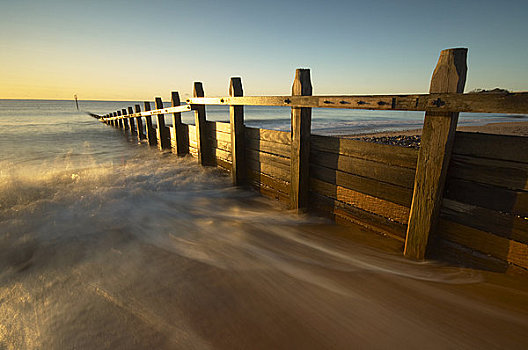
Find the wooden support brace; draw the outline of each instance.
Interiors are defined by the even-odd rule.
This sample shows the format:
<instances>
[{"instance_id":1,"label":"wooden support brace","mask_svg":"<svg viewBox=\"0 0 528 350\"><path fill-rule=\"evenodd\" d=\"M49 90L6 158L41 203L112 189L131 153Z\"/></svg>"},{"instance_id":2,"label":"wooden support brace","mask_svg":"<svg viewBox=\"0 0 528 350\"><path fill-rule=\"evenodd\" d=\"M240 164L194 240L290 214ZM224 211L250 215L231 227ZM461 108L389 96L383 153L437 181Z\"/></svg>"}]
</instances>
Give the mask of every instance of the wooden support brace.
<instances>
[{"instance_id":1,"label":"wooden support brace","mask_svg":"<svg viewBox=\"0 0 528 350\"><path fill-rule=\"evenodd\" d=\"M205 105L193 105L192 108L195 112L195 119L196 135L198 158L198 162L202 165L212 165L209 155L210 151L208 147L208 142L206 124L206 112ZM204 93L203 86L201 82L195 82L193 88L193 97L205 97Z\"/></svg>"},{"instance_id":2,"label":"wooden support brace","mask_svg":"<svg viewBox=\"0 0 528 350\"><path fill-rule=\"evenodd\" d=\"M170 134L168 129L165 124L164 114L157 114L156 116L157 120L157 124L156 135L158 142L158 147L160 150L169 149L171 148L170 141ZM161 97L155 97L155 103L156 109L163 109L163 103Z\"/></svg>"},{"instance_id":3,"label":"wooden support brace","mask_svg":"<svg viewBox=\"0 0 528 350\"><path fill-rule=\"evenodd\" d=\"M231 175L233 185L243 185L245 182L245 170L246 166L245 161L245 150L244 143L245 137L244 114L244 107L237 105L230 105L230 117L231 139L232 167ZM240 77L233 77L230 79L229 94L230 97L238 97L243 96L243 91L242 82Z\"/></svg>"},{"instance_id":4,"label":"wooden support brace","mask_svg":"<svg viewBox=\"0 0 528 350\"><path fill-rule=\"evenodd\" d=\"M157 144L156 133L152 123L152 116L146 116L145 119L146 128L147 136L146 134L148 144L151 146L155 146ZM145 111L149 111L151 110L151 106L150 102L146 101L144 103L144 107Z\"/></svg>"},{"instance_id":5,"label":"wooden support brace","mask_svg":"<svg viewBox=\"0 0 528 350\"><path fill-rule=\"evenodd\" d=\"M406 238L404 256L420 260L424 259L429 237L434 230L437 222L442 200L447 171L453 145L458 118L458 113L426 112L422 133L422 137L415 177L413 196ZM463 93L466 78L467 68L466 60L468 52L466 48L442 50L431 80L430 93Z\"/></svg>"},{"instance_id":6,"label":"wooden support brace","mask_svg":"<svg viewBox=\"0 0 528 350\"><path fill-rule=\"evenodd\" d=\"M188 146L188 135L185 135L185 130L181 120L181 113L173 113L172 119L172 123L174 132L174 143L171 145L175 154L182 156L189 153ZM180 98L178 92L174 91L171 94L171 106L175 107L181 105Z\"/></svg>"},{"instance_id":7,"label":"wooden support brace","mask_svg":"<svg viewBox=\"0 0 528 350\"><path fill-rule=\"evenodd\" d=\"M291 174L290 197L290 203L291 209L305 209L308 205L309 177L310 134L311 130L311 108L298 108L296 107L291 109ZM312 88L309 69L297 69L292 88L292 95L297 96L312 96Z\"/></svg>"}]
</instances>

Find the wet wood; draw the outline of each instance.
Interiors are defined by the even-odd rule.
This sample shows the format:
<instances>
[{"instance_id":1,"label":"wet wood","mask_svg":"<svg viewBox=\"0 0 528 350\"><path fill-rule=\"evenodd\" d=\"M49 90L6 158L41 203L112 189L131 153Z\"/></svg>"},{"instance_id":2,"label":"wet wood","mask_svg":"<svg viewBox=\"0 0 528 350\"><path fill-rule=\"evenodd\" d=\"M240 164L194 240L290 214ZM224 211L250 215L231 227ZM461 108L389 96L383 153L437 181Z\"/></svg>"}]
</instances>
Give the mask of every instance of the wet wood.
<instances>
[{"instance_id":1,"label":"wet wood","mask_svg":"<svg viewBox=\"0 0 528 350\"><path fill-rule=\"evenodd\" d=\"M195 123L196 137L198 156L198 162L202 165L211 165L207 140L206 114L205 105L193 105L192 108L195 112ZM195 82L193 86L193 97L204 97L204 93L203 86L201 82Z\"/></svg>"},{"instance_id":2,"label":"wet wood","mask_svg":"<svg viewBox=\"0 0 528 350\"><path fill-rule=\"evenodd\" d=\"M220 105L228 105L232 104L241 105L328 108L351 109L416 111L445 112L503 113L528 114L528 92L522 92L498 94L481 94L471 93L467 94L451 93L434 93L429 94L381 95L373 95L303 96L258 96L236 97L192 98L187 100L188 103L197 104Z\"/></svg>"},{"instance_id":3,"label":"wet wood","mask_svg":"<svg viewBox=\"0 0 528 350\"><path fill-rule=\"evenodd\" d=\"M122 109L121 112L122 112L123 120L124 129L127 130L129 130L130 129L129 120L127 116L128 113L126 109Z\"/></svg>"},{"instance_id":4,"label":"wet wood","mask_svg":"<svg viewBox=\"0 0 528 350\"><path fill-rule=\"evenodd\" d=\"M451 199L485 208L521 216L528 217L528 191L515 191L489 185L482 184L470 181L455 179L450 179L446 187L445 197Z\"/></svg>"},{"instance_id":5,"label":"wet wood","mask_svg":"<svg viewBox=\"0 0 528 350\"><path fill-rule=\"evenodd\" d=\"M158 147L160 150L171 149L170 140L170 133L165 123L164 114L156 114L157 122L156 135L158 143ZM155 103L156 109L163 109L163 103L161 97L155 97Z\"/></svg>"},{"instance_id":6,"label":"wet wood","mask_svg":"<svg viewBox=\"0 0 528 350\"><path fill-rule=\"evenodd\" d=\"M290 158L291 164L291 174L290 207L293 209L303 209L308 207L309 175L310 145L311 123L311 108L301 107L295 107L291 109L291 154ZM307 96L312 95L312 88L309 69L297 69L292 88L292 95Z\"/></svg>"},{"instance_id":7,"label":"wet wood","mask_svg":"<svg viewBox=\"0 0 528 350\"><path fill-rule=\"evenodd\" d=\"M449 240L492 256L519 266L523 268L528 268L528 245L501 237L481 230L460 224L441 218L437 230L439 236Z\"/></svg>"},{"instance_id":8,"label":"wet wood","mask_svg":"<svg viewBox=\"0 0 528 350\"><path fill-rule=\"evenodd\" d=\"M312 177L310 180L310 191L332 198L368 212L384 217L403 224L407 223L409 215L409 208L387 201L355 191L350 189L325 182Z\"/></svg>"},{"instance_id":9,"label":"wet wood","mask_svg":"<svg viewBox=\"0 0 528 350\"><path fill-rule=\"evenodd\" d=\"M397 204L410 208L412 199L412 189L410 189L386 183L360 176L321 166L311 163L310 168L310 176L317 179L336 185L353 190Z\"/></svg>"},{"instance_id":10,"label":"wet wood","mask_svg":"<svg viewBox=\"0 0 528 350\"><path fill-rule=\"evenodd\" d=\"M181 120L181 112L176 112L172 114L172 121L171 142L171 147L174 153L180 156L182 156L188 153L188 145L187 128L185 128ZM174 90L171 94L171 107L179 107L181 103L180 104L180 100L179 93Z\"/></svg>"},{"instance_id":11,"label":"wet wood","mask_svg":"<svg viewBox=\"0 0 528 350\"><path fill-rule=\"evenodd\" d=\"M421 146L418 157L414 186L413 198L407 232L404 256L420 260L424 259L429 237L434 230L440 210L447 171L451 155L459 113L426 112L422 134ZM465 85L467 69L466 61L467 49L448 49L441 52L439 60L431 78L430 93L462 93Z\"/></svg>"},{"instance_id":12,"label":"wet wood","mask_svg":"<svg viewBox=\"0 0 528 350\"><path fill-rule=\"evenodd\" d=\"M129 125L131 133L137 133L136 126L135 127L135 122L134 118L130 117L128 118L129 124ZM133 108L134 107L128 107L128 115L132 115L134 113Z\"/></svg>"},{"instance_id":13,"label":"wet wood","mask_svg":"<svg viewBox=\"0 0 528 350\"><path fill-rule=\"evenodd\" d=\"M262 173L260 171L256 171L251 169L247 169L246 174L247 172L247 177L255 183L261 183L269 187L281 192L287 197L289 193L289 182L287 181L280 180Z\"/></svg>"},{"instance_id":14,"label":"wet wood","mask_svg":"<svg viewBox=\"0 0 528 350\"><path fill-rule=\"evenodd\" d=\"M245 139L244 120L244 107L239 105L232 105L229 107L230 119L231 151L233 160L232 165L231 179L234 185L241 185L245 183L246 174L245 173L245 147L244 143ZM243 90L241 78L237 77L230 78L229 95L231 97L238 97L243 96Z\"/></svg>"},{"instance_id":15,"label":"wet wood","mask_svg":"<svg viewBox=\"0 0 528 350\"><path fill-rule=\"evenodd\" d=\"M513 190L528 190L528 163L522 163L500 160L457 155L453 155L449 166L448 179L454 178L482 183Z\"/></svg>"},{"instance_id":16,"label":"wet wood","mask_svg":"<svg viewBox=\"0 0 528 350\"><path fill-rule=\"evenodd\" d=\"M411 189L413 188L415 171L413 169L387 165L383 163L331 153L323 152L312 150L310 159L311 163L321 166L361 176L367 178Z\"/></svg>"},{"instance_id":17,"label":"wet wood","mask_svg":"<svg viewBox=\"0 0 528 350\"><path fill-rule=\"evenodd\" d=\"M157 141L156 132L155 128L153 127L152 118L149 114L148 116L145 116L146 134L147 141L150 146L153 146L157 145ZM148 112L149 111L151 110L151 103L145 100L144 105L144 110Z\"/></svg>"},{"instance_id":18,"label":"wet wood","mask_svg":"<svg viewBox=\"0 0 528 350\"><path fill-rule=\"evenodd\" d=\"M418 150L410 148L379 144L357 140L346 139L337 137L329 136L311 135L311 146L313 150L339 154L352 157L379 162L389 165L404 167L415 170L418 154Z\"/></svg>"},{"instance_id":19,"label":"wet wood","mask_svg":"<svg viewBox=\"0 0 528 350\"><path fill-rule=\"evenodd\" d=\"M247 169L255 171L286 182L290 182L290 171L280 167L277 167L277 163L264 163L260 161L247 157L246 160L247 165Z\"/></svg>"},{"instance_id":20,"label":"wet wood","mask_svg":"<svg viewBox=\"0 0 528 350\"><path fill-rule=\"evenodd\" d=\"M250 138L245 138L245 147L248 149L256 150L260 151L281 156L289 159L291 154L290 146L284 144L278 143L262 140Z\"/></svg>"},{"instance_id":21,"label":"wet wood","mask_svg":"<svg viewBox=\"0 0 528 350\"><path fill-rule=\"evenodd\" d=\"M528 244L528 219L518 216L489 209L444 198L441 213L442 217L451 221L498 235L505 238Z\"/></svg>"},{"instance_id":22,"label":"wet wood","mask_svg":"<svg viewBox=\"0 0 528 350\"><path fill-rule=\"evenodd\" d=\"M527 137L502 135L496 135L479 133L457 132L453 149L453 154L462 155L511 161L516 162L528 163L528 142L526 142Z\"/></svg>"},{"instance_id":23,"label":"wet wood","mask_svg":"<svg viewBox=\"0 0 528 350\"><path fill-rule=\"evenodd\" d=\"M143 122L141 117L136 117L136 124L138 141L142 141L142 140L146 139L146 134L145 136ZM141 108L139 104L136 104L135 107L135 113L139 113L141 112Z\"/></svg>"}]
</instances>

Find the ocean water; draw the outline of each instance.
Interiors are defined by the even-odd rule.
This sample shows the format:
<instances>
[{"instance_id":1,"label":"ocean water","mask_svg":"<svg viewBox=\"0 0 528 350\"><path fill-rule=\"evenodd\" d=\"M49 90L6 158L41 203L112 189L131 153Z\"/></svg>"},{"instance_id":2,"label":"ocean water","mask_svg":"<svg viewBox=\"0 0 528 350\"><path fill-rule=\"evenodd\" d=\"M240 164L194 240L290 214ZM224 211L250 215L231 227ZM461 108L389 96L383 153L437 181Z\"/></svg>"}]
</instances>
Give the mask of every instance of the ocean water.
<instances>
[{"instance_id":1,"label":"ocean water","mask_svg":"<svg viewBox=\"0 0 528 350\"><path fill-rule=\"evenodd\" d=\"M343 228L317 217L295 215L250 191L230 187L229 177L218 169L199 167L191 157L179 158L167 152L162 153L78 111L72 101L0 101L0 349L305 349L394 348L417 349L524 349L528 341L528 286L526 279L444 265L438 262L416 263L402 258L393 242L357 229ZM314 110L314 133L331 133L390 130L420 125L421 115L414 113L391 113ZM288 109L246 108L247 125L287 130L290 116ZM81 109L101 114L130 106L130 102L80 102ZM209 120L227 120L226 108L208 108ZM463 116L462 123L485 123L478 115ZM512 117L486 116L487 123ZM192 122L192 114L186 114L183 122Z\"/></svg>"}]
</instances>

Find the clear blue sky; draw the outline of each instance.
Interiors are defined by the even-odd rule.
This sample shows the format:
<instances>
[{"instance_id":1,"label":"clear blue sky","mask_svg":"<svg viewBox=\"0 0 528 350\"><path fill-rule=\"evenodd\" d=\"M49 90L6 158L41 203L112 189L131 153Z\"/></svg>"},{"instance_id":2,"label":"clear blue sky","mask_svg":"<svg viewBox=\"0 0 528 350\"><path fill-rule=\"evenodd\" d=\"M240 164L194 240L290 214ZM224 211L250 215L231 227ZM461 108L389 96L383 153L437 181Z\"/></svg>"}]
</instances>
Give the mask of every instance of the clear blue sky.
<instances>
[{"instance_id":1,"label":"clear blue sky","mask_svg":"<svg viewBox=\"0 0 528 350\"><path fill-rule=\"evenodd\" d=\"M501 87L517 91L528 90L528 1L459 0L455 1L300 1L107 1L1 0L0 5L0 98L71 98L75 92L83 99L145 99L160 95L167 98L172 90L178 90L183 97L191 92L192 81L202 81L207 96L226 95L230 76L241 76L246 94L289 94L295 67L311 68L314 94L425 93L440 50L452 47L469 47L467 89Z\"/></svg>"}]
</instances>

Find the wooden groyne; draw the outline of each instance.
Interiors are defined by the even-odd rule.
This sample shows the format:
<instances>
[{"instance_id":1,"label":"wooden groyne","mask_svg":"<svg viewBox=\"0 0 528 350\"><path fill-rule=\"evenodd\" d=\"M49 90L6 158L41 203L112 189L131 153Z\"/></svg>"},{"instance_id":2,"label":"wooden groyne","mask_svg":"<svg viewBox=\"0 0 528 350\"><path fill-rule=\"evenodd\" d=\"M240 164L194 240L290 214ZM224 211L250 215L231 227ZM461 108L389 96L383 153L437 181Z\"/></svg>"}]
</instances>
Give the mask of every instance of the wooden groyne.
<instances>
[{"instance_id":1,"label":"wooden groyne","mask_svg":"<svg viewBox=\"0 0 528 350\"><path fill-rule=\"evenodd\" d=\"M463 94L467 69L466 61L467 49L457 48L442 51L432 77L429 94L415 95L339 96L313 96L309 69L297 69L290 96L243 96L241 78L230 78L229 96L206 98L202 84L194 83L193 96L182 106L177 92L172 92L172 107L164 108L161 98L155 98L155 109L146 101L142 112L139 105L107 114L100 119L104 123L129 131L149 144L182 156L190 154L202 165L222 167L230 172L234 185L252 185L265 195L276 199L292 209L314 211L325 214L342 223L352 222L402 241L404 256L422 260L429 251L439 251L501 270L513 268L526 271L528 267L528 138L474 133L456 132L459 112L501 113L528 114L528 93L480 94ZM383 110L425 111L421 145L419 150L336 137L311 134L311 111L313 107ZM244 109L246 105L291 106L291 133L244 126ZM205 105L229 105L230 123L207 121ZM195 113L195 125L182 124L181 113L191 111ZM172 114L172 128L165 125L166 114ZM152 124L152 117L156 118L157 128Z\"/></svg>"}]
</instances>

